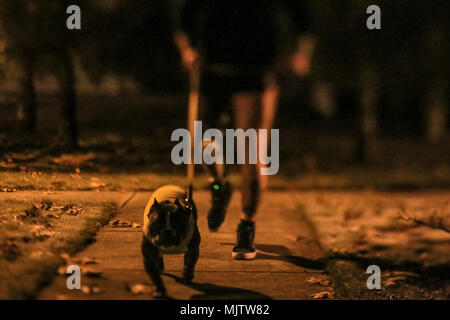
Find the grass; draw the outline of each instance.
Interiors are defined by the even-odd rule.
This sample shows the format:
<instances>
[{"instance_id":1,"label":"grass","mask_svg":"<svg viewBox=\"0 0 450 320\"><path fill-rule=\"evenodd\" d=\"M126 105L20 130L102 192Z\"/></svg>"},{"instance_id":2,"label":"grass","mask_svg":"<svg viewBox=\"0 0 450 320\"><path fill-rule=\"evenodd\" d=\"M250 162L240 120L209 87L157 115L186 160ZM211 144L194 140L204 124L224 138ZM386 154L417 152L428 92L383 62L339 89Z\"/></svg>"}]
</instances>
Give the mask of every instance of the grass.
<instances>
[{"instance_id":1,"label":"grass","mask_svg":"<svg viewBox=\"0 0 450 320\"><path fill-rule=\"evenodd\" d=\"M420 170L404 168L400 170L384 170L357 168L352 168L338 172L297 173L290 176L281 175L269 177L269 188L275 190L359 190L364 189L405 191L431 189L450 189L450 171L443 172L428 170ZM93 190L116 191L153 191L162 185L169 184L186 185L186 179L184 174L180 173L113 172L109 173L95 172L68 173L59 171L54 172L20 171L14 172L10 171L0 172L0 192L41 190L64 191L89 191ZM198 168L196 178L196 188L203 189L208 186L208 177L201 168ZM238 172L234 171L229 175L229 179L234 185L239 186L240 178Z\"/></svg>"},{"instance_id":2,"label":"grass","mask_svg":"<svg viewBox=\"0 0 450 320\"><path fill-rule=\"evenodd\" d=\"M61 117L57 108L58 96L39 94L38 122L39 134L26 139L22 136L13 135L16 113L14 101L0 105L0 144L3 148L0 152L0 189L35 190L109 190L148 191L169 183L185 185L185 167L173 165L170 158L171 150L176 143L170 139L173 130L186 126L186 95L161 97L151 96L80 96L77 113L80 130L80 151L69 151L56 147ZM446 136L439 145L429 144L422 138L409 132L403 134L380 136L379 149L373 165L368 166L355 162L355 119L347 121L331 121L294 112L282 106L274 128L280 128L280 173L268 180L271 189L361 189L396 190L429 189L450 189L450 135ZM196 188L204 188L207 184L207 177L199 166L196 170ZM238 168L232 168L230 178L237 186L239 181Z\"/></svg>"},{"instance_id":3,"label":"grass","mask_svg":"<svg viewBox=\"0 0 450 320\"><path fill-rule=\"evenodd\" d=\"M448 201L449 192L419 192L410 193L382 192L324 192L310 193L305 197L299 197L299 209L314 232L316 240L326 255L326 270L330 275L339 298L352 299L448 299L446 288L450 283L448 272L449 265L448 246L450 235L443 230L431 228L400 219L404 212L428 221L439 221L435 217L439 216L441 222L448 221L450 214L444 210ZM366 281L369 276L365 271L369 265L377 265L381 268L382 290L367 290Z\"/></svg>"},{"instance_id":4,"label":"grass","mask_svg":"<svg viewBox=\"0 0 450 320\"><path fill-rule=\"evenodd\" d=\"M96 233L101 226L105 225L116 212L116 204L110 203L77 201L73 202L52 202L48 200L42 200L34 204L30 201L4 200L0 202L0 299L30 299L35 297L41 287L50 281L56 273L57 268L65 262L60 256L63 252L71 255L81 249L95 238Z\"/></svg>"}]
</instances>

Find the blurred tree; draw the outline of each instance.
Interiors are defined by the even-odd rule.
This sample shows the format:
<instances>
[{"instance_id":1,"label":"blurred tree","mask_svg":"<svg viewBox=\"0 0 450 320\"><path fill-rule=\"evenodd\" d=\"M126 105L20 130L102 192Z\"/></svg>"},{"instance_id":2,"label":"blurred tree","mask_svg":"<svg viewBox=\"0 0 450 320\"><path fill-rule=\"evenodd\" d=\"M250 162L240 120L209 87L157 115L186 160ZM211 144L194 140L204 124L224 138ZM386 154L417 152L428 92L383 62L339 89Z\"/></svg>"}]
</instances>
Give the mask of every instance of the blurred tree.
<instances>
[{"instance_id":1,"label":"blurred tree","mask_svg":"<svg viewBox=\"0 0 450 320\"><path fill-rule=\"evenodd\" d=\"M366 8L373 3L365 0L344 0L340 1L326 0L320 0L312 3L315 29L319 38L316 63L316 75L320 80L332 83L341 88L348 88L357 93L359 104L359 128L355 131L357 140L356 157L359 161L372 161L376 153L376 139L378 131L377 111L376 107L382 72L381 65L386 56L380 39L380 30L368 30L366 26L367 15Z\"/></svg>"},{"instance_id":2,"label":"blurred tree","mask_svg":"<svg viewBox=\"0 0 450 320\"><path fill-rule=\"evenodd\" d=\"M16 63L20 71L19 78L20 94L19 92L18 111L19 129L25 133L35 133L37 129L36 93L33 81L36 70L38 46L40 45L34 39L39 36L39 30L33 25L38 17L37 8L33 2L18 0L0 0L0 23L5 47L4 51L7 58L12 60Z\"/></svg>"},{"instance_id":3,"label":"blurred tree","mask_svg":"<svg viewBox=\"0 0 450 320\"><path fill-rule=\"evenodd\" d=\"M36 91L34 83L34 79L38 71L56 76L59 83L63 120L61 124L62 134L68 146L73 147L78 147L78 131L76 121L76 101L75 78L73 56L76 52L78 35L73 31L69 31L66 27L66 21L67 17L66 10L69 5L73 4L72 1L62 0L38 1L32 2L25 0L0 0L0 25L5 38L6 47L5 51L7 58L17 64L21 71L20 78L20 94L18 106L18 117L20 130L25 133L37 133L37 114ZM77 3L85 4L83 0Z\"/></svg>"},{"instance_id":4,"label":"blurred tree","mask_svg":"<svg viewBox=\"0 0 450 320\"><path fill-rule=\"evenodd\" d=\"M180 81L182 76L178 54L172 39L168 0L154 0L150 2L118 0L110 1L94 0L89 3L89 9L85 15L85 23L90 32L84 34L81 46L81 63L93 81L99 82L104 76L113 74L122 77L127 77L135 80L147 91L171 92L179 90Z\"/></svg>"},{"instance_id":5,"label":"blurred tree","mask_svg":"<svg viewBox=\"0 0 450 320\"><path fill-rule=\"evenodd\" d=\"M449 19L444 9L446 2L442 0L421 1L417 0L377 1L382 13L382 30L368 30L366 26L367 15L366 10L373 1L359 0L317 0L312 3L315 26L319 39L315 69L315 74L319 81L327 81L339 89L352 90L359 104L359 128L356 132L357 147L356 158L363 161L372 161L376 155L377 138L380 125L380 113L387 116L382 119L392 126L398 120L403 121L415 113L413 103L428 106L412 125L416 128L422 126L417 121L422 119L428 112L428 135L433 141L442 136L445 126L448 103L445 99L448 92L449 58L448 35L449 29ZM380 98L382 94L388 97L381 105Z\"/></svg>"}]
</instances>

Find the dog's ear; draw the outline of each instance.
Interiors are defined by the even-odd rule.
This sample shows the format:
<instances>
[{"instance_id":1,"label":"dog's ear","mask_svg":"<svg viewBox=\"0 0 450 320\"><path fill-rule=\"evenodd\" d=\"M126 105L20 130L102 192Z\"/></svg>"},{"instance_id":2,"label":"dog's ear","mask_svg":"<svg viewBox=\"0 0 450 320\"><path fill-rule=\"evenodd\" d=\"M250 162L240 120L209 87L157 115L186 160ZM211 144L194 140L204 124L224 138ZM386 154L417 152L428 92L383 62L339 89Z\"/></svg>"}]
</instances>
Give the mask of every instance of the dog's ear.
<instances>
[{"instance_id":1,"label":"dog's ear","mask_svg":"<svg viewBox=\"0 0 450 320\"><path fill-rule=\"evenodd\" d=\"M150 213L156 209L159 205L159 202L155 199L157 198L155 198L153 203L149 210L148 215L150 215Z\"/></svg>"}]
</instances>

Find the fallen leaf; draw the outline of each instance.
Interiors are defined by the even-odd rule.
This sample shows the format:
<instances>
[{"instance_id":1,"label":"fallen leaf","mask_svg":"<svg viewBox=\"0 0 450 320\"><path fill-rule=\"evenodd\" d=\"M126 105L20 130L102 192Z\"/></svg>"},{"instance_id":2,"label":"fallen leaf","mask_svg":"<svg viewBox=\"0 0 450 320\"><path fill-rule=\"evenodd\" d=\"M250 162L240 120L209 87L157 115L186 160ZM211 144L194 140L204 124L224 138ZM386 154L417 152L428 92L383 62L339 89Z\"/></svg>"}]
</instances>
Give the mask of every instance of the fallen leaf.
<instances>
[{"instance_id":1,"label":"fallen leaf","mask_svg":"<svg viewBox=\"0 0 450 320\"><path fill-rule=\"evenodd\" d=\"M117 227L132 227L132 223L131 222L127 220L115 219L109 223L110 226Z\"/></svg>"},{"instance_id":2,"label":"fallen leaf","mask_svg":"<svg viewBox=\"0 0 450 320\"><path fill-rule=\"evenodd\" d=\"M91 184L90 182L91 187L96 188L103 188L107 186L107 183L103 182L98 178L94 177L91 178Z\"/></svg>"},{"instance_id":3,"label":"fallen leaf","mask_svg":"<svg viewBox=\"0 0 450 320\"><path fill-rule=\"evenodd\" d=\"M408 278L405 276L397 276L385 280L384 282L384 286L389 287L397 284L398 282L406 280Z\"/></svg>"},{"instance_id":4,"label":"fallen leaf","mask_svg":"<svg viewBox=\"0 0 450 320\"><path fill-rule=\"evenodd\" d=\"M44 254L43 251L37 250L39 251L33 251L30 256L31 259L40 259L43 255Z\"/></svg>"},{"instance_id":5,"label":"fallen leaf","mask_svg":"<svg viewBox=\"0 0 450 320\"><path fill-rule=\"evenodd\" d=\"M26 216L29 217L37 217L41 215L41 213L40 209L37 205L33 204L30 209L26 209L25 212Z\"/></svg>"},{"instance_id":6,"label":"fallen leaf","mask_svg":"<svg viewBox=\"0 0 450 320\"><path fill-rule=\"evenodd\" d=\"M327 291L322 291L324 292L315 293L317 294L313 294L310 296L314 299L328 299L333 297L334 295L334 293Z\"/></svg>"},{"instance_id":7,"label":"fallen leaf","mask_svg":"<svg viewBox=\"0 0 450 320\"><path fill-rule=\"evenodd\" d=\"M69 263L71 259L70 255L66 253L61 253L60 256L63 260L65 260L66 263Z\"/></svg>"},{"instance_id":8,"label":"fallen leaf","mask_svg":"<svg viewBox=\"0 0 450 320\"><path fill-rule=\"evenodd\" d=\"M425 260L429 257L429 253L427 252L422 252L424 253L420 254L419 259L421 260Z\"/></svg>"},{"instance_id":9,"label":"fallen leaf","mask_svg":"<svg viewBox=\"0 0 450 320\"><path fill-rule=\"evenodd\" d=\"M32 230L31 230L33 234L39 241L45 240L56 235L56 233L52 231L44 229L44 227L42 226L37 226L33 227Z\"/></svg>"},{"instance_id":10,"label":"fallen leaf","mask_svg":"<svg viewBox=\"0 0 450 320\"><path fill-rule=\"evenodd\" d=\"M289 240L290 240L294 242L300 241L304 239L306 239L302 236L297 236L289 234L289 235L284 236Z\"/></svg>"},{"instance_id":11,"label":"fallen leaf","mask_svg":"<svg viewBox=\"0 0 450 320\"><path fill-rule=\"evenodd\" d=\"M53 202L50 200L44 200L39 204L39 208L43 210L50 210L52 207L53 206Z\"/></svg>"},{"instance_id":12,"label":"fallen leaf","mask_svg":"<svg viewBox=\"0 0 450 320\"><path fill-rule=\"evenodd\" d=\"M63 265L65 266L60 266L57 271L58 275L64 275L62 276L66 275L67 267L68 266Z\"/></svg>"},{"instance_id":13,"label":"fallen leaf","mask_svg":"<svg viewBox=\"0 0 450 320\"><path fill-rule=\"evenodd\" d=\"M82 290L83 293L88 294L98 294L103 292L103 291L99 286L95 285L93 286L82 286L81 290Z\"/></svg>"},{"instance_id":14,"label":"fallen leaf","mask_svg":"<svg viewBox=\"0 0 450 320\"><path fill-rule=\"evenodd\" d=\"M10 240L7 240L2 243L0 243L0 256L7 260L12 261L16 260L19 255L21 255L21 253L17 245L17 244Z\"/></svg>"},{"instance_id":15,"label":"fallen leaf","mask_svg":"<svg viewBox=\"0 0 450 320\"><path fill-rule=\"evenodd\" d=\"M52 158L52 161L57 164L63 165L67 165L79 167L83 163L93 159L96 156L92 153L87 153L89 154L64 154L58 157L56 157Z\"/></svg>"},{"instance_id":16,"label":"fallen leaf","mask_svg":"<svg viewBox=\"0 0 450 320\"><path fill-rule=\"evenodd\" d=\"M91 267L82 267L81 270L83 274L84 275L88 277L96 278L101 277L103 272L99 269Z\"/></svg>"},{"instance_id":17,"label":"fallen leaf","mask_svg":"<svg viewBox=\"0 0 450 320\"><path fill-rule=\"evenodd\" d=\"M63 208L64 213L71 216L76 216L80 214L84 213L85 210L81 207L73 205L71 205Z\"/></svg>"},{"instance_id":18,"label":"fallen leaf","mask_svg":"<svg viewBox=\"0 0 450 320\"><path fill-rule=\"evenodd\" d=\"M315 285L315 284L323 286L329 286L331 282L328 280L315 277L310 277L306 282L311 285Z\"/></svg>"},{"instance_id":19,"label":"fallen leaf","mask_svg":"<svg viewBox=\"0 0 450 320\"><path fill-rule=\"evenodd\" d=\"M388 272L384 275L387 277L392 276L396 276L413 277L417 277L419 276L415 273L406 271L390 271L392 272Z\"/></svg>"},{"instance_id":20,"label":"fallen leaf","mask_svg":"<svg viewBox=\"0 0 450 320\"><path fill-rule=\"evenodd\" d=\"M84 265L96 264L99 262L95 259L97 258L88 257L84 257L82 258L81 259L81 264Z\"/></svg>"},{"instance_id":21,"label":"fallen leaf","mask_svg":"<svg viewBox=\"0 0 450 320\"><path fill-rule=\"evenodd\" d=\"M149 294L153 291L152 287L146 284L145 284L135 283L137 284L129 285L128 288L131 292L132 293L136 295L143 294Z\"/></svg>"},{"instance_id":22,"label":"fallen leaf","mask_svg":"<svg viewBox=\"0 0 450 320\"><path fill-rule=\"evenodd\" d=\"M58 194L58 192L51 191L47 191L43 194L47 195L51 195Z\"/></svg>"}]
</instances>

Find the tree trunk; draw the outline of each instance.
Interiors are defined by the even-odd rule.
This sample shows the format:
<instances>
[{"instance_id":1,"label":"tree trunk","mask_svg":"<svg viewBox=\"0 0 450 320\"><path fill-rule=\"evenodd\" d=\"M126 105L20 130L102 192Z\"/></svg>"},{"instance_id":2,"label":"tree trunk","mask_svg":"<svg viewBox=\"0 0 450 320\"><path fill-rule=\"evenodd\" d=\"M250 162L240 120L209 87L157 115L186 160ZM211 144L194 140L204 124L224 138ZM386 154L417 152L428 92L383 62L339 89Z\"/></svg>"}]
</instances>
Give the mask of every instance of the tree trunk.
<instances>
[{"instance_id":1,"label":"tree trunk","mask_svg":"<svg viewBox=\"0 0 450 320\"><path fill-rule=\"evenodd\" d=\"M65 138L64 141L67 141L70 148L78 148L78 129L76 115L76 100L75 77L74 66L72 58L68 52L66 51L61 53L61 70L59 75L60 91L62 102L62 114L63 116L62 133Z\"/></svg>"},{"instance_id":2,"label":"tree trunk","mask_svg":"<svg viewBox=\"0 0 450 320\"><path fill-rule=\"evenodd\" d=\"M33 80L34 76L34 67L33 63L29 62L24 62L22 73L20 77L19 83L20 87L20 94L18 103L17 108L18 128L21 133L26 134L35 134L37 131L37 109L36 92Z\"/></svg>"},{"instance_id":3,"label":"tree trunk","mask_svg":"<svg viewBox=\"0 0 450 320\"><path fill-rule=\"evenodd\" d=\"M376 74L371 70L366 69L362 72L360 103L360 130L357 139L357 146L356 157L358 161L366 163L374 162L376 157L378 146L377 148L378 124L377 113L378 91L378 80Z\"/></svg>"},{"instance_id":4,"label":"tree trunk","mask_svg":"<svg viewBox=\"0 0 450 320\"><path fill-rule=\"evenodd\" d=\"M440 142L442 138L446 132L447 126L447 122L448 108L446 98L446 84L441 81L435 81L431 86L428 93L428 97L426 103L427 120L426 129L427 140L431 143L435 144Z\"/></svg>"}]
</instances>

